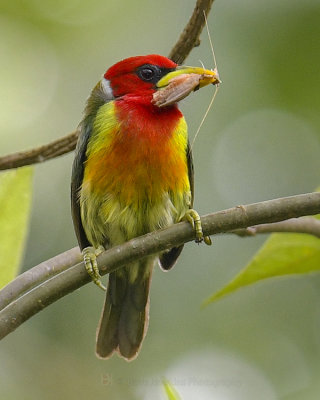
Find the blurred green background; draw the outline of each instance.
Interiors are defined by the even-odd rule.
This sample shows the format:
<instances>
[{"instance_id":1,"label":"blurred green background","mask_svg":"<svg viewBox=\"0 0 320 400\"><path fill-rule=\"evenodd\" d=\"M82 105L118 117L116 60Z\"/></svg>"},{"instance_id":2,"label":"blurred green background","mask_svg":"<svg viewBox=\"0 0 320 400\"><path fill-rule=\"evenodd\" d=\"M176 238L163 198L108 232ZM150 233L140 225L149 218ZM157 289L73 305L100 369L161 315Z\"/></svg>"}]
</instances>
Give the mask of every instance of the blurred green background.
<instances>
[{"instance_id":1,"label":"blurred green background","mask_svg":"<svg viewBox=\"0 0 320 400\"><path fill-rule=\"evenodd\" d=\"M212 248L187 244L175 269L167 273L155 269L151 293L151 314L149 330L140 355L133 363L127 363L115 356L107 362L99 360L94 356L95 332L103 301L104 294L91 284L64 298L30 320L0 343L0 397L4 399L165 399L161 385L162 376L168 378L185 399L250 400L312 400L320 397L320 276L312 275L297 279L272 280L240 291L201 310L200 305L203 299L222 286L244 266L263 242L263 237L244 239L221 236L214 239ZM222 84L214 104L193 148L196 174L196 209L202 214L241 204L311 191L320 184L320 74L320 0L242 0L216 0L208 20L215 48ZM129 56L152 53L168 54L193 10L194 1L82 0L45 1L35 0L1 0L0 5L0 143L1 155L47 143L74 130L80 120L85 101L91 89L110 65ZM73 154L36 166L31 226L23 264L25 269L76 245L69 209L69 183ZM212 96L212 88L207 88L190 96L181 104L192 137ZM187 64L214 67L207 35L203 32L201 45L187 58Z\"/></svg>"}]
</instances>

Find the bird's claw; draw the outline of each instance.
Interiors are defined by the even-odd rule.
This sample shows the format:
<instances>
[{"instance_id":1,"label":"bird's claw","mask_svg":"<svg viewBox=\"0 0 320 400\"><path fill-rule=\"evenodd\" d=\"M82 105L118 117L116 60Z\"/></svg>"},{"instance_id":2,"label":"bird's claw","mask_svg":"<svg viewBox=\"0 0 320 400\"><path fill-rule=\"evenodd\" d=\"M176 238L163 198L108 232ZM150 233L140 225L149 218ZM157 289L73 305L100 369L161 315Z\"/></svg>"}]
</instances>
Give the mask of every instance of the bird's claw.
<instances>
[{"instance_id":1,"label":"bird's claw","mask_svg":"<svg viewBox=\"0 0 320 400\"><path fill-rule=\"evenodd\" d=\"M93 247L87 247L82 250L83 259L85 266L86 269L89 275L95 284L100 288L105 291L107 290L105 286L103 284L101 280L101 276L98 267L96 259L97 255L101 252L100 250L96 251Z\"/></svg>"},{"instance_id":2,"label":"bird's claw","mask_svg":"<svg viewBox=\"0 0 320 400\"><path fill-rule=\"evenodd\" d=\"M184 220L185 219L190 223L192 227L195 231L196 237L195 241L197 242L195 243L201 243L203 240L205 244L210 245L212 244L211 238L208 236L204 236L203 234L200 216L199 215L194 209L189 209L184 216Z\"/></svg>"}]
</instances>

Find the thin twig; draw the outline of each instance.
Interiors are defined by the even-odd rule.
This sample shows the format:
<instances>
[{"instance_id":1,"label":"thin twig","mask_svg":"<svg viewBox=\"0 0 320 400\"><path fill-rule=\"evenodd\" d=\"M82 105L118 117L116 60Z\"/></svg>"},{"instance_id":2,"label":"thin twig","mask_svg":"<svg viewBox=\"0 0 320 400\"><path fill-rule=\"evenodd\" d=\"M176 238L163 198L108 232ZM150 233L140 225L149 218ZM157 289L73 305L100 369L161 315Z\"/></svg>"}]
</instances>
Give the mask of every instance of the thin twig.
<instances>
[{"instance_id":1,"label":"thin twig","mask_svg":"<svg viewBox=\"0 0 320 400\"><path fill-rule=\"evenodd\" d=\"M68 135L48 144L29 150L15 153L0 157L0 170L12 169L27 165L35 164L49 160L67 153L74 150L77 142L78 132L76 131ZM170 52L169 57L179 63L182 63L194 47L200 44L199 39L200 34L203 29L205 21L203 14L203 10L207 16L214 0L197 0L195 8L191 17L183 31L178 41Z\"/></svg>"},{"instance_id":2,"label":"thin twig","mask_svg":"<svg viewBox=\"0 0 320 400\"><path fill-rule=\"evenodd\" d=\"M70 134L48 144L29 150L21 152L10 154L0 158L0 170L12 169L24 166L29 165L40 163L65 154L71 151L75 148L78 136L78 131L75 131Z\"/></svg>"},{"instance_id":3,"label":"thin twig","mask_svg":"<svg viewBox=\"0 0 320 400\"><path fill-rule=\"evenodd\" d=\"M316 192L257 203L244 206L240 206L201 217L204 235L210 235L261 224L276 222L294 217L298 217L306 215L312 215L320 213L320 193ZM68 269L55 275L13 301L0 312L0 338L4 337L13 331L25 321L55 301L87 283L90 279L82 262L66 268ZM98 258L99 269L102 275L112 272L126 264L149 255L158 253L168 248L182 244L194 239L194 231L188 222L182 222L163 230L154 232L132 240L120 246L115 247L101 254ZM0 291L0 302L3 302L3 291ZM42 268L47 268L44 263Z\"/></svg>"},{"instance_id":4,"label":"thin twig","mask_svg":"<svg viewBox=\"0 0 320 400\"><path fill-rule=\"evenodd\" d=\"M289 233L298 233L309 234L320 238L320 220L314 218L308 217L303 217L299 218L292 218L284 221L253 226L243 229L238 229L229 233L234 233L242 237L253 236L257 234L272 233L278 232Z\"/></svg>"},{"instance_id":5,"label":"thin twig","mask_svg":"<svg viewBox=\"0 0 320 400\"><path fill-rule=\"evenodd\" d=\"M199 38L205 24L204 12L206 16L209 14L212 4L214 0L197 0L197 2L192 15L174 47L172 49L168 57L179 64L183 63L193 48L200 45L200 40Z\"/></svg>"}]
</instances>

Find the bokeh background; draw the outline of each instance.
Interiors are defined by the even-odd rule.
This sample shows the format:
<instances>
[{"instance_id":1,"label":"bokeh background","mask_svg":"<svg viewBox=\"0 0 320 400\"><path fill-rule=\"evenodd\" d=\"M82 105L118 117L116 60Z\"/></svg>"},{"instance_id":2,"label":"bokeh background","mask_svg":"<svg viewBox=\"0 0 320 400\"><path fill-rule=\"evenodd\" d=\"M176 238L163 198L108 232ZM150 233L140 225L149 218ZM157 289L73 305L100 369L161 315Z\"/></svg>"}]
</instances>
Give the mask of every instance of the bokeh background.
<instances>
[{"instance_id":1,"label":"bokeh background","mask_svg":"<svg viewBox=\"0 0 320 400\"><path fill-rule=\"evenodd\" d=\"M242 290L204 309L200 309L200 302L227 282L248 262L265 238L241 239L237 237L218 236L211 247L187 244L175 269L167 273L155 269L151 293L151 314L149 330L140 355L133 363L127 363L115 356L109 361L98 360L94 354L95 332L103 301L104 294L91 284L68 296L34 317L0 343L0 397L4 399L165 399L160 381L164 376L173 383L184 399L251 400L311 400L320 398L320 275L268 281ZM222 83L214 105L193 147L196 173L196 209L202 214L241 204L311 191L320 184L320 78L320 0L216 1L208 19ZM194 1L190 0L125 0L43 0L0 0L0 153L4 154L37 146L58 138L74 130L81 118L84 103L91 89L110 65L128 56L152 53L168 54L193 10ZM69 209L69 183L73 154L36 166L31 224L22 268L27 269L50 257L76 245ZM181 107L187 119L192 137L212 96L212 88L206 88L184 99ZM205 31L200 45L187 59L187 64L213 67L212 55Z\"/></svg>"}]
</instances>

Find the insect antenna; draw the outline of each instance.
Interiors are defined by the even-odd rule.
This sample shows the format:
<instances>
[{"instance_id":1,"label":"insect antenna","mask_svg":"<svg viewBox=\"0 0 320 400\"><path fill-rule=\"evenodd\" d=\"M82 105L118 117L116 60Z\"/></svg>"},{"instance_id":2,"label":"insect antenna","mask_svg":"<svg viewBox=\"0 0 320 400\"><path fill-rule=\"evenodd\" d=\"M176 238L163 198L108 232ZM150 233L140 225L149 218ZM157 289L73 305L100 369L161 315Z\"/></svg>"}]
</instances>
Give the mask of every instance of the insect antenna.
<instances>
[{"instance_id":1,"label":"insect antenna","mask_svg":"<svg viewBox=\"0 0 320 400\"><path fill-rule=\"evenodd\" d=\"M205 113L198 127L193 139L190 147L190 151L192 150L193 146L201 128L213 104L219 89L219 84L215 85L215 90ZM214 70L218 71L217 66L215 54L213 44L210 33L206 16L205 11L203 11L206 27L207 32L211 50L213 59L214 66ZM203 63L200 61L202 65L203 67Z\"/></svg>"}]
</instances>

